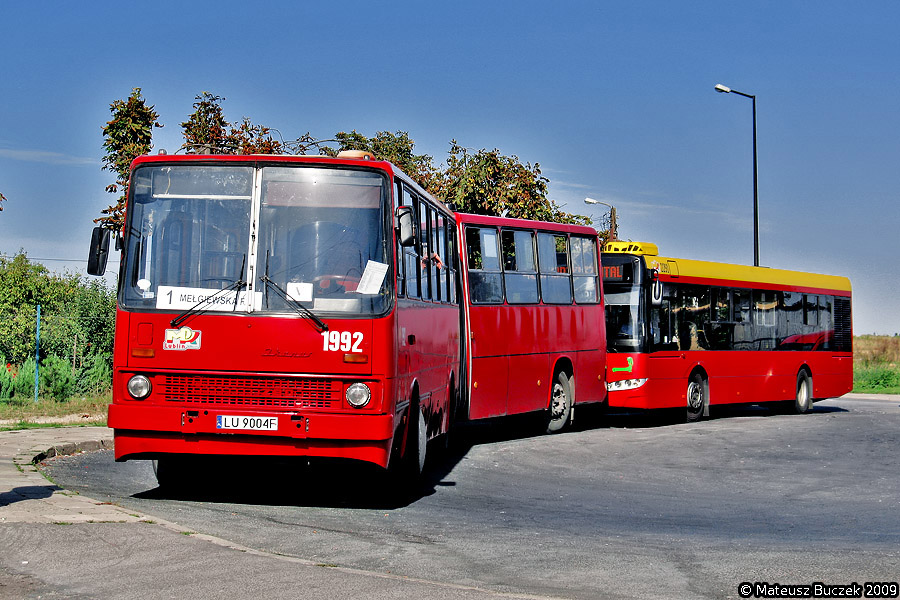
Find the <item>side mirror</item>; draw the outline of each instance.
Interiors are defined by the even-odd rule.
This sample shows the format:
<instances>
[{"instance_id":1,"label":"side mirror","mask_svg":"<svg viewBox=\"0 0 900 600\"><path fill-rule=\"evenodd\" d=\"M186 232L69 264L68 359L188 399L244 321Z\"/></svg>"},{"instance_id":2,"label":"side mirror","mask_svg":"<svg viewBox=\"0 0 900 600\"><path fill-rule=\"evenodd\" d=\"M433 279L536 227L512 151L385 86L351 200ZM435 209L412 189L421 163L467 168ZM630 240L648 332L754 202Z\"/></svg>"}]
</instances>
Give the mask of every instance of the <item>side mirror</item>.
<instances>
[{"instance_id":1,"label":"side mirror","mask_svg":"<svg viewBox=\"0 0 900 600\"><path fill-rule=\"evenodd\" d=\"M101 227L95 227L92 231L90 250L88 259L87 272L92 275L102 276L105 272L107 264L109 252L109 243L111 230Z\"/></svg>"},{"instance_id":2,"label":"side mirror","mask_svg":"<svg viewBox=\"0 0 900 600\"><path fill-rule=\"evenodd\" d=\"M396 209L396 218L398 233L398 241L401 246L406 247L415 246L417 237L416 225L414 217L414 213L412 207L406 206L401 206Z\"/></svg>"}]
</instances>

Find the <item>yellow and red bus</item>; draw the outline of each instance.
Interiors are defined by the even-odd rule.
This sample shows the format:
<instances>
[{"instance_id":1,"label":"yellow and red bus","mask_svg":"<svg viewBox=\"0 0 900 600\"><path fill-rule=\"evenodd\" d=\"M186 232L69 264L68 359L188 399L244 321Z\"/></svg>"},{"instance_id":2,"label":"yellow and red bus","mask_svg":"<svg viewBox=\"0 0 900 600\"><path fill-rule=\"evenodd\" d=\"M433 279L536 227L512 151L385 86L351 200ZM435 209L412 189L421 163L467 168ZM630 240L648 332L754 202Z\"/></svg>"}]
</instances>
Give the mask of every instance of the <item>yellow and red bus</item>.
<instances>
[{"instance_id":1,"label":"yellow and red bus","mask_svg":"<svg viewBox=\"0 0 900 600\"><path fill-rule=\"evenodd\" d=\"M774 403L775 407L805 414L816 400L850 393L853 385L852 356L851 284L843 277L659 256L656 244L616 241L607 243L603 252L603 282L606 306L609 406L646 409L667 408L684 409L688 422L708 414L710 406L738 403Z\"/></svg>"},{"instance_id":2,"label":"yellow and red bus","mask_svg":"<svg viewBox=\"0 0 900 600\"><path fill-rule=\"evenodd\" d=\"M468 214L456 214L460 247L461 304L464 318L462 416L471 419L544 411L547 432L559 431L570 422L575 404L604 401L606 394L606 379L603 306L597 232L590 227Z\"/></svg>"},{"instance_id":3,"label":"yellow and red bus","mask_svg":"<svg viewBox=\"0 0 900 600\"><path fill-rule=\"evenodd\" d=\"M332 457L400 467L415 476L422 470L428 441L446 432L459 381L460 310L456 295L456 261L436 262L430 256L456 253L454 214L393 165L352 152L335 158L307 156L158 155L138 157L132 165L125 226L117 242L123 252L119 274L113 390L108 422L115 431L115 460L152 459L161 484L179 484L203 474L197 456L223 455ZM109 230L94 230L89 272L102 275L109 244Z\"/></svg>"}]
</instances>

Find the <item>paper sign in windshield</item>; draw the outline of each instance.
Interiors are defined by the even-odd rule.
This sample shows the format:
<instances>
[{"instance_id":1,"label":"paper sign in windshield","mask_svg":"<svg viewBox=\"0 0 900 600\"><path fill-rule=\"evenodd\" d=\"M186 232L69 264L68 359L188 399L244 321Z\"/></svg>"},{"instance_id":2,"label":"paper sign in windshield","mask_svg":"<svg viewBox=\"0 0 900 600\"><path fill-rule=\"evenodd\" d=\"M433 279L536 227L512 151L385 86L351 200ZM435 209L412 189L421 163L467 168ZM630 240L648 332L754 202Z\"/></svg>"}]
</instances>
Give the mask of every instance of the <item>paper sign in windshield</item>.
<instances>
[{"instance_id":1,"label":"paper sign in windshield","mask_svg":"<svg viewBox=\"0 0 900 600\"><path fill-rule=\"evenodd\" d=\"M166 310L188 310L195 307L199 310L210 311L232 312L236 310L246 310L249 302L249 292L241 291L235 303L236 291L221 291L198 288L167 286L159 286L157 299L156 308ZM255 291L253 296L257 307L261 302L261 293Z\"/></svg>"},{"instance_id":2,"label":"paper sign in windshield","mask_svg":"<svg viewBox=\"0 0 900 600\"><path fill-rule=\"evenodd\" d=\"M355 292L357 293L374 295L379 293L385 278L388 268L387 264L377 262L368 260L365 270Z\"/></svg>"}]
</instances>

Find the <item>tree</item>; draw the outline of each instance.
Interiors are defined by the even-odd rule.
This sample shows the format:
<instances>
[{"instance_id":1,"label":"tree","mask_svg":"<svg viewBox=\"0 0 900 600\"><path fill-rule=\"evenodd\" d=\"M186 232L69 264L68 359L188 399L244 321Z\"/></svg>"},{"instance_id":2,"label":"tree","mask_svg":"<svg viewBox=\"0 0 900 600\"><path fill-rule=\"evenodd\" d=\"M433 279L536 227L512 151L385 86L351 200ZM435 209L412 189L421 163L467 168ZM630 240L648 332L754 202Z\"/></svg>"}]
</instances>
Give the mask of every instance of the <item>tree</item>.
<instances>
[{"instance_id":1,"label":"tree","mask_svg":"<svg viewBox=\"0 0 900 600\"><path fill-rule=\"evenodd\" d=\"M84 280L80 275L58 275L50 273L45 266L30 262L24 252L20 251L13 259L0 258L0 355L14 363L20 364L30 356L34 356L37 305L41 305L41 357L54 355L68 357L112 354L115 317L115 293L104 285L101 279Z\"/></svg>"},{"instance_id":2,"label":"tree","mask_svg":"<svg viewBox=\"0 0 900 600\"><path fill-rule=\"evenodd\" d=\"M240 125L232 127L226 142L228 146L236 149L236 154L280 154L285 152L285 146L283 142L272 137L270 128L260 125L254 125L248 117L244 117Z\"/></svg>"},{"instance_id":3,"label":"tree","mask_svg":"<svg viewBox=\"0 0 900 600\"><path fill-rule=\"evenodd\" d=\"M370 152L378 159L392 162L426 189L460 211L568 223L591 224L591 218L565 213L547 197L549 180L542 175L538 164L522 163L517 156L504 156L498 149L490 150L483 149L470 153L452 139L446 168L436 167L430 154L415 154L415 144L406 131L380 131L370 138L356 131L336 133L332 140L316 139L309 132L288 143L272 134L278 130L255 124L246 116L239 124L230 124L225 118L221 104L224 98L205 91L195 97L194 112L181 125L185 141L182 147L187 153L233 154L270 154L283 153L306 154L315 148L320 154L335 156L342 150L362 150ZM136 156L149 151L153 127L161 127L152 106L147 107L137 87L127 102L117 101L110 106L115 118L104 128L106 154L104 168L118 172L117 183L107 187L113 193L127 184L129 165ZM124 216L124 193L118 203L103 212L107 215L98 220L111 227L120 227Z\"/></svg>"},{"instance_id":4,"label":"tree","mask_svg":"<svg viewBox=\"0 0 900 600\"><path fill-rule=\"evenodd\" d=\"M1 213L3 209L2 202L7 200L5 196L1 193L0 194L0 211Z\"/></svg>"},{"instance_id":5,"label":"tree","mask_svg":"<svg viewBox=\"0 0 900 600\"><path fill-rule=\"evenodd\" d=\"M566 213L547 197L549 180L542 175L538 164L522 164L518 157L502 155L498 149L491 150L481 149L470 155L467 150L452 139L447 166L443 171L437 194L461 212L567 223L591 224L590 218Z\"/></svg>"},{"instance_id":6,"label":"tree","mask_svg":"<svg viewBox=\"0 0 900 600\"><path fill-rule=\"evenodd\" d=\"M286 152L287 148L283 141L274 139L271 128L260 125L253 124L249 117L244 117L240 124L230 124L225 118L221 103L225 98L205 91L195 97L194 111L185 122L181 123L185 141L182 147L187 152L193 154L278 154Z\"/></svg>"},{"instance_id":7,"label":"tree","mask_svg":"<svg viewBox=\"0 0 900 600\"><path fill-rule=\"evenodd\" d=\"M204 154L215 154L224 153L228 136L227 131L229 124L224 117L223 111L220 103L223 98L206 91L195 97L196 101L193 105L194 111L189 117L187 121L181 123L185 143L181 147L189 153Z\"/></svg>"},{"instance_id":8,"label":"tree","mask_svg":"<svg viewBox=\"0 0 900 600\"><path fill-rule=\"evenodd\" d=\"M399 131L394 134L386 131L377 132L374 138L368 138L354 130L350 133L340 132L335 135L335 140L338 144L338 148L323 147L325 155L336 156L338 152L345 150L361 150L371 152L377 159L386 160L394 164L427 190L432 191L438 185L440 177L440 171L434 166L432 157L427 154L414 154L414 141L409 138L408 132Z\"/></svg>"},{"instance_id":9,"label":"tree","mask_svg":"<svg viewBox=\"0 0 900 600\"><path fill-rule=\"evenodd\" d=\"M104 216L94 220L113 230L121 229L124 223L125 200L131 162L138 156L149 152L152 147L152 129L164 126L157 121L159 116L155 111L153 106L148 106L141 94L141 88L134 88L127 101L117 100L110 105L110 111L113 117L102 129L104 137L103 149L107 152L103 159L103 169L116 173L116 182L105 187L108 193L121 193L116 203L101 212Z\"/></svg>"}]
</instances>

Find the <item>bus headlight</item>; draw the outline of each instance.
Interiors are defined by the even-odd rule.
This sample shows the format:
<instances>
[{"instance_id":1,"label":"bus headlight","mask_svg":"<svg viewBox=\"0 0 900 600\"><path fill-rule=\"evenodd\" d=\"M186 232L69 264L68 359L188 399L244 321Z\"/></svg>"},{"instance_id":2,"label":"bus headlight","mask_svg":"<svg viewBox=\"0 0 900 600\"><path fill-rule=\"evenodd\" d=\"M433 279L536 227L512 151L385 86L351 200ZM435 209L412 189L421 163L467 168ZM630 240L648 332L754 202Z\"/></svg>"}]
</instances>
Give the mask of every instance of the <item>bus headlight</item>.
<instances>
[{"instance_id":1,"label":"bus headlight","mask_svg":"<svg viewBox=\"0 0 900 600\"><path fill-rule=\"evenodd\" d=\"M641 379L632 379L610 382L607 383L607 388L609 392L631 390L636 389L644 385L648 380L646 377Z\"/></svg>"},{"instance_id":2,"label":"bus headlight","mask_svg":"<svg viewBox=\"0 0 900 600\"><path fill-rule=\"evenodd\" d=\"M355 408L363 408L368 404L371 398L371 392L368 386L362 383L354 383L348 387L345 393L345 397L348 403Z\"/></svg>"},{"instance_id":3,"label":"bus headlight","mask_svg":"<svg viewBox=\"0 0 900 600\"><path fill-rule=\"evenodd\" d=\"M129 393L134 399L140 400L149 396L152 388L150 381L145 375L134 375L129 380L127 384L127 389Z\"/></svg>"}]
</instances>

